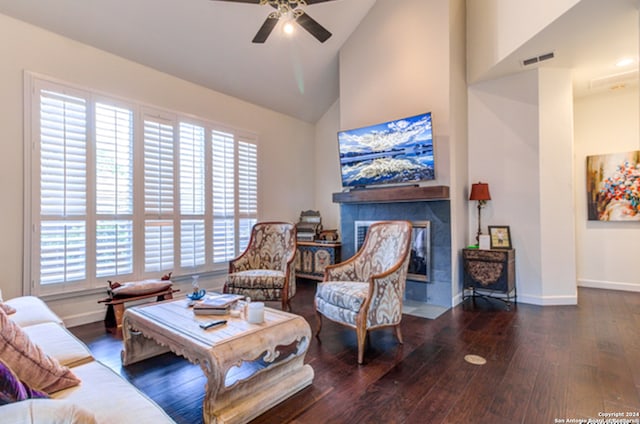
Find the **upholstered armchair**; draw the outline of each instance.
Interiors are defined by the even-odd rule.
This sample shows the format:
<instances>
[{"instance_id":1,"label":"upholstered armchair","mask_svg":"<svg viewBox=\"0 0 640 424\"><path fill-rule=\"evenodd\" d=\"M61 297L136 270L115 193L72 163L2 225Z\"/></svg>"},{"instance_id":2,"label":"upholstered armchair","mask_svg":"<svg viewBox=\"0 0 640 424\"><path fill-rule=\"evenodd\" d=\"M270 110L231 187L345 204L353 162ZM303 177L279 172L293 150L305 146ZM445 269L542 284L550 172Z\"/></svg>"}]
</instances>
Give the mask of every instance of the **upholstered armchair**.
<instances>
[{"instance_id":1,"label":"upholstered armchair","mask_svg":"<svg viewBox=\"0 0 640 424\"><path fill-rule=\"evenodd\" d=\"M323 283L318 283L315 298L315 306L318 324L316 334L318 338L321 329L323 316L331 320L356 330L358 350L358 363L362 365L366 337L370 330L386 327L394 327L398 343L403 343L400 326L407 271L409 262L412 227L409 221L383 221L371 225L361 248L354 256L344 262L326 267Z\"/></svg>"},{"instance_id":2,"label":"upholstered armchair","mask_svg":"<svg viewBox=\"0 0 640 424\"><path fill-rule=\"evenodd\" d=\"M226 293L240 294L249 297L253 300L271 301L276 300L281 300L283 310L290 310L290 301L296 292L295 272L296 238L296 230L294 224L283 222L262 222L254 225L248 245L244 252L238 257L229 263L229 272L223 290Z\"/></svg>"}]
</instances>

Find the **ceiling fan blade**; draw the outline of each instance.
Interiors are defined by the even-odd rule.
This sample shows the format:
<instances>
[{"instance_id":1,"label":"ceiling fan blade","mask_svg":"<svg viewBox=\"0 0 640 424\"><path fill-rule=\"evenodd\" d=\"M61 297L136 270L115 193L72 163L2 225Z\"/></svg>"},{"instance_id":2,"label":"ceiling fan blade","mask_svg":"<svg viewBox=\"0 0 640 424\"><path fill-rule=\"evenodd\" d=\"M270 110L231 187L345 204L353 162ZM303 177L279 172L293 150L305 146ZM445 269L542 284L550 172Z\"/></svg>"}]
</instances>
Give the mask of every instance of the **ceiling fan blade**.
<instances>
[{"instance_id":1,"label":"ceiling fan blade","mask_svg":"<svg viewBox=\"0 0 640 424\"><path fill-rule=\"evenodd\" d=\"M303 12L295 21L322 43L333 35L326 29L306 13Z\"/></svg>"},{"instance_id":2,"label":"ceiling fan blade","mask_svg":"<svg viewBox=\"0 0 640 424\"><path fill-rule=\"evenodd\" d=\"M276 25L279 19L275 18L268 17L263 24L256 34L252 41L254 43L264 43Z\"/></svg>"},{"instance_id":3,"label":"ceiling fan blade","mask_svg":"<svg viewBox=\"0 0 640 424\"><path fill-rule=\"evenodd\" d=\"M333 0L306 0L307 5L310 5L318 3L326 2L331 1L335 1Z\"/></svg>"}]
</instances>

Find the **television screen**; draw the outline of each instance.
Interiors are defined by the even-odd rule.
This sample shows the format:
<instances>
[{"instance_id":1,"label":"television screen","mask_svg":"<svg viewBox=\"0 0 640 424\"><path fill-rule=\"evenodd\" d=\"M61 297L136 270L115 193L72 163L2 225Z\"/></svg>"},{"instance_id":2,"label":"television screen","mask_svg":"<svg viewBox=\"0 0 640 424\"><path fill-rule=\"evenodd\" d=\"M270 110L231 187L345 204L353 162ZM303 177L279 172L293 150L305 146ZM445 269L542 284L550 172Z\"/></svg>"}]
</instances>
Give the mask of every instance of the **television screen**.
<instances>
[{"instance_id":1,"label":"television screen","mask_svg":"<svg viewBox=\"0 0 640 424\"><path fill-rule=\"evenodd\" d=\"M403 183L435 179L431 112L423 114L379 124L355 129L340 131L338 137L340 163L343 187L360 187L380 184Z\"/></svg>"}]
</instances>

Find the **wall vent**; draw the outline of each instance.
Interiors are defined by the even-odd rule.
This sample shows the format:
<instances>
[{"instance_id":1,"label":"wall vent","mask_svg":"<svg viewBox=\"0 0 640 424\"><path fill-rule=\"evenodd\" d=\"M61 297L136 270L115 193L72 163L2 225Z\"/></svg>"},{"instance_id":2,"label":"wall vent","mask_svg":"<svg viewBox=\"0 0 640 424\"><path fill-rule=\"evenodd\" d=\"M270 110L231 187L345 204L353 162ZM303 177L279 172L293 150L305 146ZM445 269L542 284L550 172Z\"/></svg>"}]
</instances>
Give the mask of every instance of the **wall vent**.
<instances>
[{"instance_id":1,"label":"wall vent","mask_svg":"<svg viewBox=\"0 0 640 424\"><path fill-rule=\"evenodd\" d=\"M522 60L522 66L524 67L533 65L543 61L549 60L554 58L555 56L556 55L552 52L548 52L550 53L541 54L541 55Z\"/></svg>"},{"instance_id":2,"label":"wall vent","mask_svg":"<svg viewBox=\"0 0 640 424\"><path fill-rule=\"evenodd\" d=\"M594 90L602 88L618 88L624 86L628 84L633 84L638 83L638 68L632 70L597 78L590 80L589 86L591 90Z\"/></svg>"}]
</instances>

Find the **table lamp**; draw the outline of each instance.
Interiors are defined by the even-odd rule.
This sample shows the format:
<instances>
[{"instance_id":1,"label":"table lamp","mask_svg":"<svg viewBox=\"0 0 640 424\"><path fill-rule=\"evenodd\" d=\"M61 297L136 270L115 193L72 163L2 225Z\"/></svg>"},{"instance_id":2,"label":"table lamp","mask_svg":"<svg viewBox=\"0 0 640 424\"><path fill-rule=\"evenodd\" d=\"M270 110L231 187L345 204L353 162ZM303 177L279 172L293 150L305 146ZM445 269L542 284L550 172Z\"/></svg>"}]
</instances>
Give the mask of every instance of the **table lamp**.
<instances>
[{"instance_id":1,"label":"table lamp","mask_svg":"<svg viewBox=\"0 0 640 424\"><path fill-rule=\"evenodd\" d=\"M478 227L477 231L476 240L477 244L479 244L479 238L482 233L481 230L481 209L491 197L489 192L489 188L487 183L478 182L473 184L471 190L469 200L473 200L478 201Z\"/></svg>"}]
</instances>

